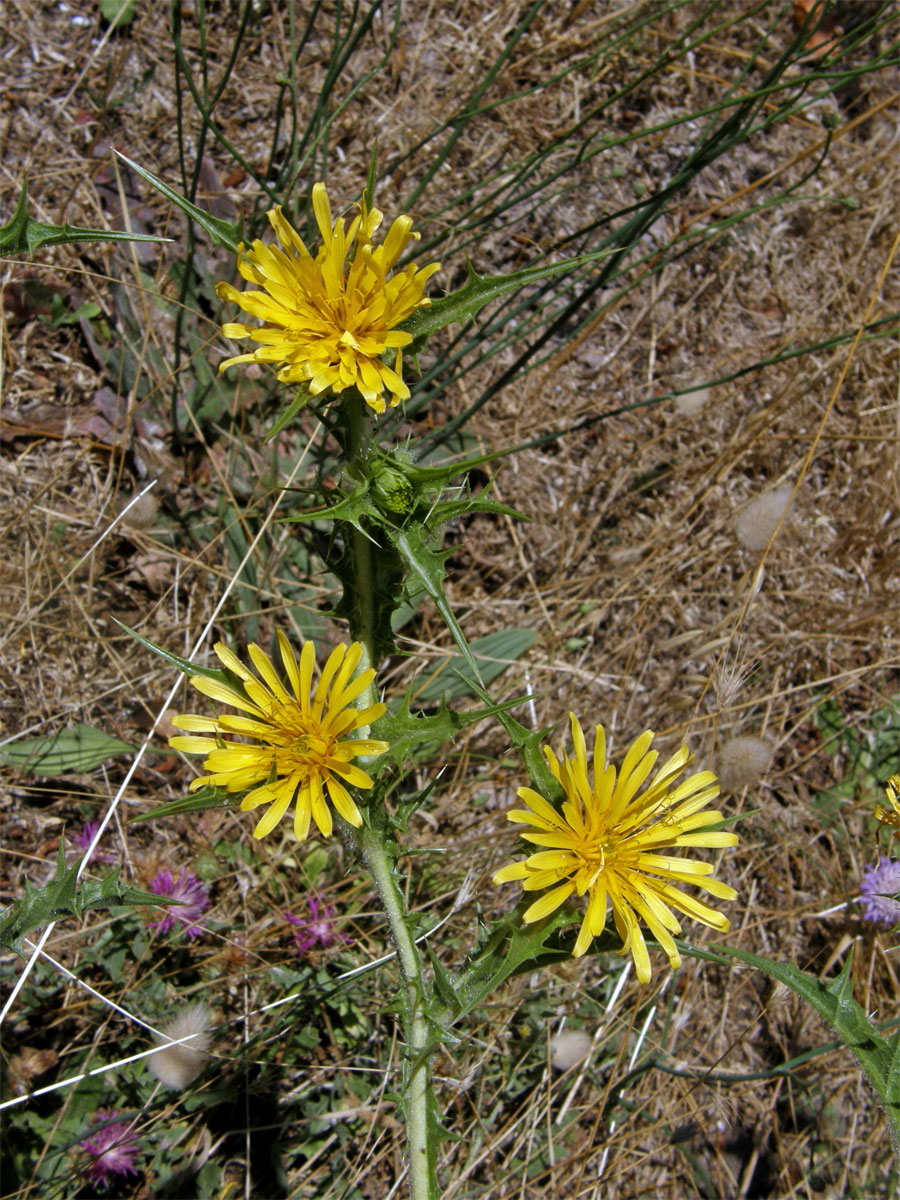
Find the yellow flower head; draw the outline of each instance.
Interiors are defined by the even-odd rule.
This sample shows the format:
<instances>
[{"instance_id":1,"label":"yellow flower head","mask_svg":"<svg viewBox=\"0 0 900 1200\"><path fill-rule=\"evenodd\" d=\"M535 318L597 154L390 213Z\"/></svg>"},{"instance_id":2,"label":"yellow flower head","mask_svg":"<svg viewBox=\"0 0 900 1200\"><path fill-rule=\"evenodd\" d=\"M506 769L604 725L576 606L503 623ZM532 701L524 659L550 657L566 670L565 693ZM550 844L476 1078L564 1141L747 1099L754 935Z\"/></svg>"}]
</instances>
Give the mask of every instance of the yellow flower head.
<instances>
[{"instance_id":1,"label":"yellow flower head","mask_svg":"<svg viewBox=\"0 0 900 1200\"><path fill-rule=\"evenodd\" d=\"M875 817L881 824L885 824L894 828L893 838L900 838L900 774L895 774L890 777L885 787L886 796L891 806L890 810L876 804Z\"/></svg>"},{"instance_id":2,"label":"yellow flower head","mask_svg":"<svg viewBox=\"0 0 900 1200\"><path fill-rule=\"evenodd\" d=\"M284 383L307 381L313 396L329 389L338 393L355 386L375 412L384 413L386 389L392 406L411 395L402 378L402 347L411 343L412 335L395 329L419 307L431 303L424 293L425 283L441 266L435 261L421 268L411 264L395 275L389 273L409 243L420 239L408 215L397 216L382 243L375 248L371 241L384 215L361 200L358 213L346 231L343 217L333 223L325 184L315 183L312 193L313 211L323 242L314 259L278 206L267 214L280 246L255 240L249 249L241 245L236 267L246 281L265 289L241 292L223 281L215 286L219 298L237 303L248 314L264 322L260 328L236 322L223 324L223 334L230 339L252 338L260 347L222 362L219 371L241 362L280 364L277 378ZM396 349L395 369L386 365L382 357L388 349Z\"/></svg>"},{"instance_id":3,"label":"yellow flower head","mask_svg":"<svg viewBox=\"0 0 900 1200\"><path fill-rule=\"evenodd\" d=\"M359 643L337 646L328 658L313 694L314 644L304 643L298 664L287 638L280 631L277 635L287 687L267 654L255 643L247 648L259 679L221 642L213 648L224 666L242 681L243 693L209 677L193 676L190 684L209 698L251 715L206 716L178 715L173 724L191 734L216 734L212 737L177 736L168 740L171 747L190 754L205 754L204 768L211 773L193 780L191 791L208 784L232 792L248 791L241 803L242 811L269 805L254 831L254 837L262 838L277 825L295 797L294 831L300 842L307 838L311 816L324 837L332 833L333 824L325 793L338 813L357 828L363 823L360 812L346 785L366 789L374 785L371 777L351 760L384 752L390 744L375 739L353 739L352 732L370 724L384 713L385 705L379 702L360 711L351 705L373 681L375 670L368 668L350 681L364 651ZM237 734L253 739L253 744L223 740L221 734Z\"/></svg>"},{"instance_id":4,"label":"yellow flower head","mask_svg":"<svg viewBox=\"0 0 900 1200\"><path fill-rule=\"evenodd\" d=\"M575 893L588 896L587 907L572 954L580 957L605 927L608 903L623 944L620 953L632 955L640 983L648 983L651 974L649 956L639 920L646 925L667 954L673 969L682 963L671 935L681 931L674 909L724 933L730 928L727 918L703 902L683 892L676 884L691 884L720 899L734 899L737 893L727 884L708 878L713 864L663 853L677 846L717 848L736 845L736 834L707 828L722 821L721 814L706 807L720 792L714 775L708 771L694 774L673 788L673 783L693 758L684 746L657 771L646 790L637 794L654 767L659 754L649 749L654 735L646 731L630 747L619 771L607 761L603 726L596 727L593 757L593 785L590 778L583 732L574 714L569 714L575 757L543 747L550 769L566 794L561 813L529 786L516 792L528 807L508 812L508 820L532 827L520 837L544 849L495 873L494 883L520 880L526 892L552 887L526 910L523 919L527 924L545 918Z\"/></svg>"}]
</instances>

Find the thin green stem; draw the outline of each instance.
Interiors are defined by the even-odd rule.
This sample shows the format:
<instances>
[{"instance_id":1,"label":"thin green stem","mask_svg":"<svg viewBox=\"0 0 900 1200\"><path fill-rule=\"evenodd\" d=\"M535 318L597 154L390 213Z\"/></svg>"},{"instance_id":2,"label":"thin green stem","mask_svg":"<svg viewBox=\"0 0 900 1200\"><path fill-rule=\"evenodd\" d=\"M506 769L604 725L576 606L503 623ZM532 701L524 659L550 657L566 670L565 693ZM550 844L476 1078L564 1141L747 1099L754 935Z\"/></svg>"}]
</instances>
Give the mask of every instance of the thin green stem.
<instances>
[{"instance_id":1,"label":"thin green stem","mask_svg":"<svg viewBox=\"0 0 900 1200\"><path fill-rule=\"evenodd\" d=\"M346 530L351 543L355 567L356 592L355 621L351 621L351 635L362 644L364 651L360 664L361 670L376 666L376 574L373 554L377 548L364 532L347 523ZM346 440L344 451L346 461L367 459L371 450L372 430L365 403L358 393L346 395L343 401L345 418ZM367 706L376 703L378 699L374 682L361 698Z\"/></svg>"},{"instance_id":2,"label":"thin green stem","mask_svg":"<svg viewBox=\"0 0 900 1200\"><path fill-rule=\"evenodd\" d=\"M381 836L376 830L365 827L360 831L360 847L375 883L388 920L405 986L405 1001L402 1006L404 1032L406 1041L406 1069L404 1074L409 1162L410 1200L437 1200L436 1153L434 1142L434 1124L429 1117L432 1095L428 1022L424 1008L425 986L421 960L409 928L405 899L397 884L387 848Z\"/></svg>"}]
</instances>

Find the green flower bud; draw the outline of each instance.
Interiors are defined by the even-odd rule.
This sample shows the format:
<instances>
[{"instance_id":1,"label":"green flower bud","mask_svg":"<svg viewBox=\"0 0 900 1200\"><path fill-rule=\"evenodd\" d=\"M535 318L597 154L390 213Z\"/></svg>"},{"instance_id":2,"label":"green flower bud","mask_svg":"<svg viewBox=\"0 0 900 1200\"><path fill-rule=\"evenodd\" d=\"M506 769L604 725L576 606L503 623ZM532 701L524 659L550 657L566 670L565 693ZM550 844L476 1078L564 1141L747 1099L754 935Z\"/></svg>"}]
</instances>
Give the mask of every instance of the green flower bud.
<instances>
[{"instance_id":1,"label":"green flower bud","mask_svg":"<svg viewBox=\"0 0 900 1200\"><path fill-rule=\"evenodd\" d=\"M392 455L380 455L373 460L370 467L371 495L379 507L396 514L406 514L412 512L416 503L416 489L407 471L413 465L396 454Z\"/></svg>"}]
</instances>

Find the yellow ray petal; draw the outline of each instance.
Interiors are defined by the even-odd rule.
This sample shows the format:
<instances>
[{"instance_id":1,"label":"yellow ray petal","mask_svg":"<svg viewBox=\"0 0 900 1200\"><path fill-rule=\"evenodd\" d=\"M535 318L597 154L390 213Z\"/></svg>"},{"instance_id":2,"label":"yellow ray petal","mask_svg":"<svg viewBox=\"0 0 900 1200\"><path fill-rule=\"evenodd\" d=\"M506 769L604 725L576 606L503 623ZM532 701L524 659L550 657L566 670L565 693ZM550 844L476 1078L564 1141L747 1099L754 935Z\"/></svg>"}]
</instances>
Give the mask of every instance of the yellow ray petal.
<instances>
[{"instance_id":1,"label":"yellow ray petal","mask_svg":"<svg viewBox=\"0 0 900 1200\"><path fill-rule=\"evenodd\" d=\"M574 892L574 886L571 882L567 882L542 896L531 905L524 913L522 918L525 924L533 923L542 919L557 909Z\"/></svg>"},{"instance_id":2,"label":"yellow ray petal","mask_svg":"<svg viewBox=\"0 0 900 1200\"><path fill-rule=\"evenodd\" d=\"M254 829L254 837L260 839L272 831L279 822L290 804L290 795L286 794L281 796L270 805Z\"/></svg>"}]
</instances>

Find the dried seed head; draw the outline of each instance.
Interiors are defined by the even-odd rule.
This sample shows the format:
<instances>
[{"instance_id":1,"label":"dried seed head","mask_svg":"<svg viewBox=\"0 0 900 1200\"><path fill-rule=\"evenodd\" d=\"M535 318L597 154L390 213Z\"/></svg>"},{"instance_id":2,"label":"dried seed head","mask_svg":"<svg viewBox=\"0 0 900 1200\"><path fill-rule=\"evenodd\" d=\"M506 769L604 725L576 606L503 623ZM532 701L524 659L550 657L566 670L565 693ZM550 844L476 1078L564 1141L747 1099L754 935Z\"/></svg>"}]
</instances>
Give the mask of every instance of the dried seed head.
<instances>
[{"instance_id":1,"label":"dried seed head","mask_svg":"<svg viewBox=\"0 0 900 1200\"><path fill-rule=\"evenodd\" d=\"M762 776L768 767L773 754L773 747L771 743L763 739L752 736L738 736L730 739L723 744L718 752L716 773L723 791L733 792L757 782Z\"/></svg>"},{"instance_id":2,"label":"dried seed head","mask_svg":"<svg viewBox=\"0 0 900 1200\"><path fill-rule=\"evenodd\" d=\"M202 1003L196 1003L177 1014L161 1031L164 1036L156 1038L157 1044L167 1047L148 1058L148 1068L165 1085L172 1088L183 1089L199 1075L207 1058L206 1052L210 1042L210 1010ZM179 1044L167 1045L170 1040ZM189 1037L190 1041L179 1041Z\"/></svg>"},{"instance_id":3,"label":"dried seed head","mask_svg":"<svg viewBox=\"0 0 900 1200\"><path fill-rule=\"evenodd\" d=\"M736 519L735 528L738 540L747 550L758 551L764 549L779 523L786 510L793 488L790 483L759 497L746 506Z\"/></svg>"},{"instance_id":4,"label":"dried seed head","mask_svg":"<svg viewBox=\"0 0 900 1200\"><path fill-rule=\"evenodd\" d=\"M724 658L716 664L712 676L712 683L717 709L721 712L732 708L737 701L746 682L757 666L759 660L747 661L739 649L731 663L726 662Z\"/></svg>"}]
</instances>

